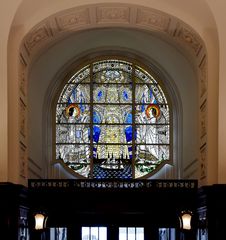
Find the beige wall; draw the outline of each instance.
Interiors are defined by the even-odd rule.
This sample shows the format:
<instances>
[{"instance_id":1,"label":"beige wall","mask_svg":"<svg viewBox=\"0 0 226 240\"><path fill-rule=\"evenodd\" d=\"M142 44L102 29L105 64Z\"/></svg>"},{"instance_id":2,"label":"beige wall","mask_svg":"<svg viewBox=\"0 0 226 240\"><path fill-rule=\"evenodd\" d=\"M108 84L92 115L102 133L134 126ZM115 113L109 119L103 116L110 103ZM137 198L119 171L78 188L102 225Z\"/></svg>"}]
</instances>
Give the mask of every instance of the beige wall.
<instances>
[{"instance_id":1,"label":"beige wall","mask_svg":"<svg viewBox=\"0 0 226 240\"><path fill-rule=\"evenodd\" d=\"M209 4L214 14L218 30L219 38L219 62L216 61L216 64L218 64L219 86L219 97L218 118L218 122L219 126L218 131L218 180L219 183L226 183L226 176L225 172L226 168L226 149L225 145L226 133L226 129L225 125L226 121L226 109L225 107L226 97L225 93L226 89L226 81L225 76L226 72L225 68L226 64L226 39L225 16L225 1L219 1L209 1ZM213 156L213 159L217 158Z\"/></svg>"},{"instance_id":2,"label":"beige wall","mask_svg":"<svg viewBox=\"0 0 226 240\"><path fill-rule=\"evenodd\" d=\"M8 68L7 59L7 53L8 39L11 26L15 13L21 1L22 0L12 0L12 1L4 3L4 6L1 6L0 11L1 18L0 25L1 34L0 43L0 52L1 50L0 59L0 98L0 108L1 112L0 123L0 181L4 182L9 181L8 174L8 147L10 147L10 142L8 145L8 126L9 128L8 121L8 79L7 66ZM11 151L12 151L14 146L11 146Z\"/></svg>"},{"instance_id":3,"label":"beige wall","mask_svg":"<svg viewBox=\"0 0 226 240\"><path fill-rule=\"evenodd\" d=\"M2 114L0 120L0 181L8 181L26 184L26 172L21 172L21 166L27 162L20 159L27 158L27 150L30 145L17 144L27 140L22 139L19 133L21 112L27 104L27 98L19 95L19 68L19 54L20 44L23 38L34 26L45 18L62 10L80 5L80 1L40 0L41 1L27 0L22 1L16 0L11 0L10 3L6 2L0 10L1 18L0 24L1 30L1 60L0 64L1 80L0 97L1 95L0 107ZM226 166L224 139L225 131L224 124L226 116L224 108L225 95L224 92L225 86L224 73L226 57L225 45L226 41L226 34L224 34L224 11L226 4L223 0L212 1L198 0L185 1L177 0L163 0L159 1L149 0L141 0L138 5L157 9L172 15L188 24L200 35L206 46L208 61L207 65L208 81L208 104L207 120L208 139L206 163L207 171L207 178L205 183L209 184L218 182L222 183L226 182L226 177L223 170ZM82 4L92 4L98 1L83 1ZM136 4L136 1L120 1L123 3ZM219 115L218 112L218 90L219 92ZM218 60L218 50L220 53L220 63ZM11 25L13 16L15 16L12 27ZM219 79L220 88L218 88L218 75ZM11 31L10 37L8 42L9 31ZM219 33L219 50L218 47L218 35ZM218 135L218 122L219 124L219 138ZM21 2L20 8L17 8ZM220 68L218 73L218 64ZM217 29L215 24L216 18ZM107 1L107 3L115 1ZM3 113L8 112L8 115ZM22 98L20 101L19 96Z\"/></svg>"}]
</instances>

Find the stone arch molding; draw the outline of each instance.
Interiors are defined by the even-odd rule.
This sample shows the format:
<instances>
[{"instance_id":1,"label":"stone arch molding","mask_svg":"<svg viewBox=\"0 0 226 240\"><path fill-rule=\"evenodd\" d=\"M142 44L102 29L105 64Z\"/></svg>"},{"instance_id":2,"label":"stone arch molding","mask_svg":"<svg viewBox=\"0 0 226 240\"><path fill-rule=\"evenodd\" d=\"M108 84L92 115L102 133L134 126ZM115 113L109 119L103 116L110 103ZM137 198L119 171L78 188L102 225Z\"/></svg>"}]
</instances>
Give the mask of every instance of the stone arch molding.
<instances>
[{"instance_id":1,"label":"stone arch molding","mask_svg":"<svg viewBox=\"0 0 226 240\"><path fill-rule=\"evenodd\" d=\"M26 136L27 128L27 88L29 67L32 63L43 51L45 49L66 36L81 30L109 27L131 28L136 29L145 30L164 38L186 55L194 67L197 76L199 89L199 102L200 106L199 121L200 154L199 165L200 170L199 177L200 181L205 181L206 177L206 159L207 133L206 129L207 97L207 59L206 48L203 41L197 33L188 25L177 18L160 11L135 5L123 4L116 4L99 4L82 6L62 11L45 19L33 27L26 35L23 39L20 46L19 63L19 100L20 116L19 121L21 139L20 137L20 174L26 178L27 171L26 168L28 159L27 148L28 144Z\"/></svg>"}]
</instances>

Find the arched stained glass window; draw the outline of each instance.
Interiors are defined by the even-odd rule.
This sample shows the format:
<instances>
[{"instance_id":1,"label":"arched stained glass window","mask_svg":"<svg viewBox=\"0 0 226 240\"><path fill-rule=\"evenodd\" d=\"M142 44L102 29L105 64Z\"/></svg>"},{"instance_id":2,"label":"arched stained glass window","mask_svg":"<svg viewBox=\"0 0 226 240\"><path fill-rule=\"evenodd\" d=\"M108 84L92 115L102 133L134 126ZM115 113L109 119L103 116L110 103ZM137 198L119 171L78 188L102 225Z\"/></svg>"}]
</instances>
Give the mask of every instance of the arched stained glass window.
<instances>
[{"instance_id":1,"label":"arched stained glass window","mask_svg":"<svg viewBox=\"0 0 226 240\"><path fill-rule=\"evenodd\" d=\"M55 130L56 144L56 160L78 176L88 178L122 178L127 179L148 177L159 169L165 164L170 162L170 109L165 95L157 80L149 73L144 69L133 63L122 60L111 59L93 62L79 70L69 78L58 99L56 107L56 126Z\"/></svg>"}]
</instances>

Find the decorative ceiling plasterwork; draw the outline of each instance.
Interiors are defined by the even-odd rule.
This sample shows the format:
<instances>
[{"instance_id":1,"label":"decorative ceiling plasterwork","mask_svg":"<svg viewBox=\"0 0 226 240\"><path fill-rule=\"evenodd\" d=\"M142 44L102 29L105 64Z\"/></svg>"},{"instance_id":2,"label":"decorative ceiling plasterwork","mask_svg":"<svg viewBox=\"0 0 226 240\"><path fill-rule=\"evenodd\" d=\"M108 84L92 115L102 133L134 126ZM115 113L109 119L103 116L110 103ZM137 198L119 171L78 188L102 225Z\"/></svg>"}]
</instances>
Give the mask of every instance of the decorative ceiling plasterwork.
<instances>
[{"instance_id":1,"label":"decorative ceiling plasterwork","mask_svg":"<svg viewBox=\"0 0 226 240\"><path fill-rule=\"evenodd\" d=\"M176 47L180 49L194 65L196 69L199 82L199 86L200 106L206 105L207 95L207 66L206 49L204 43L197 33L188 25L175 17L154 9L133 5L116 3L118 4L98 4L75 8L62 11L45 19L34 27L24 38L21 44L19 60L21 67L20 68L22 72L19 73L20 85L20 98L26 103L27 96L23 96L26 92L28 67L30 62L45 49L56 41L77 31L91 29L109 27L115 27L137 29L149 31L153 34L157 33L160 37L162 36ZM207 146L207 137L200 132L200 147L204 145ZM203 111L200 110L200 119L202 119L202 129L206 127L206 113L203 117ZM207 169L204 166L206 161L204 153L199 155L202 157L202 169ZM206 175L202 170L200 173L200 179L205 179ZM27 146L26 141L22 143Z\"/></svg>"},{"instance_id":2,"label":"decorative ceiling plasterwork","mask_svg":"<svg viewBox=\"0 0 226 240\"><path fill-rule=\"evenodd\" d=\"M58 16L55 17L53 22L56 27L56 31L53 33L57 34L57 30L60 32L65 31L72 30L77 28L86 26L91 24L89 10L88 8L83 8L85 9L80 9L76 11L67 12Z\"/></svg>"},{"instance_id":3,"label":"decorative ceiling plasterwork","mask_svg":"<svg viewBox=\"0 0 226 240\"><path fill-rule=\"evenodd\" d=\"M127 28L144 29L153 32L158 32L168 36L168 41L179 43L182 48L187 48L188 51L195 56L199 56L203 52L200 50L204 49L202 40L193 29L178 19L174 17L154 9L144 8L132 5L116 4L118 5L110 4L105 4L104 6L98 5L85 6L84 8L76 8L63 11L47 18L37 25L25 36L21 51L24 54L23 48L25 48L28 55L32 55L46 45L47 45L56 40L63 35L70 34L76 31L104 27L118 27Z\"/></svg>"},{"instance_id":4,"label":"decorative ceiling plasterwork","mask_svg":"<svg viewBox=\"0 0 226 240\"><path fill-rule=\"evenodd\" d=\"M131 10L129 7L114 7L108 6L110 7L97 7L96 10L96 23L98 24L111 23L116 22L114 23L126 24L130 24Z\"/></svg>"},{"instance_id":5,"label":"decorative ceiling plasterwork","mask_svg":"<svg viewBox=\"0 0 226 240\"><path fill-rule=\"evenodd\" d=\"M152 28L152 30L157 30L161 32L168 32L169 28L170 21L170 17L159 12L155 11L153 11L153 12L149 10L143 9L138 8L136 12L136 22L135 20L136 25L143 27Z\"/></svg>"}]
</instances>

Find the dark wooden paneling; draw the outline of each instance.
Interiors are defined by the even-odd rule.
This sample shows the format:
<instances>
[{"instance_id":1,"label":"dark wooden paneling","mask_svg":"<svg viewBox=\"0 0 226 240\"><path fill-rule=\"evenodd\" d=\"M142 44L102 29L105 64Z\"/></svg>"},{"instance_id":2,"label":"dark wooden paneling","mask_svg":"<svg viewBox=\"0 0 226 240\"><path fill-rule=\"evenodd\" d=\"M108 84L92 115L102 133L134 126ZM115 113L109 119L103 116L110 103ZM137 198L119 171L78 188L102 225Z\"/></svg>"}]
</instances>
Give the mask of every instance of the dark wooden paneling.
<instances>
[{"instance_id":1,"label":"dark wooden paneling","mask_svg":"<svg viewBox=\"0 0 226 240\"><path fill-rule=\"evenodd\" d=\"M31 205L31 212L40 209L47 211L49 217L48 224L53 226L58 225L76 224L80 223L87 224L103 223L110 224L141 224L154 223L160 226L178 227L178 214L183 210L190 210L195 212L197 205L197 181L179 181L173 180L155 181L139 180L119 181L109 180L105 181L89 180L72 180L59 181L51 180L46 181L34 180L30 180L29 187L29 197Z\"/></svg>"}]
</instances>

